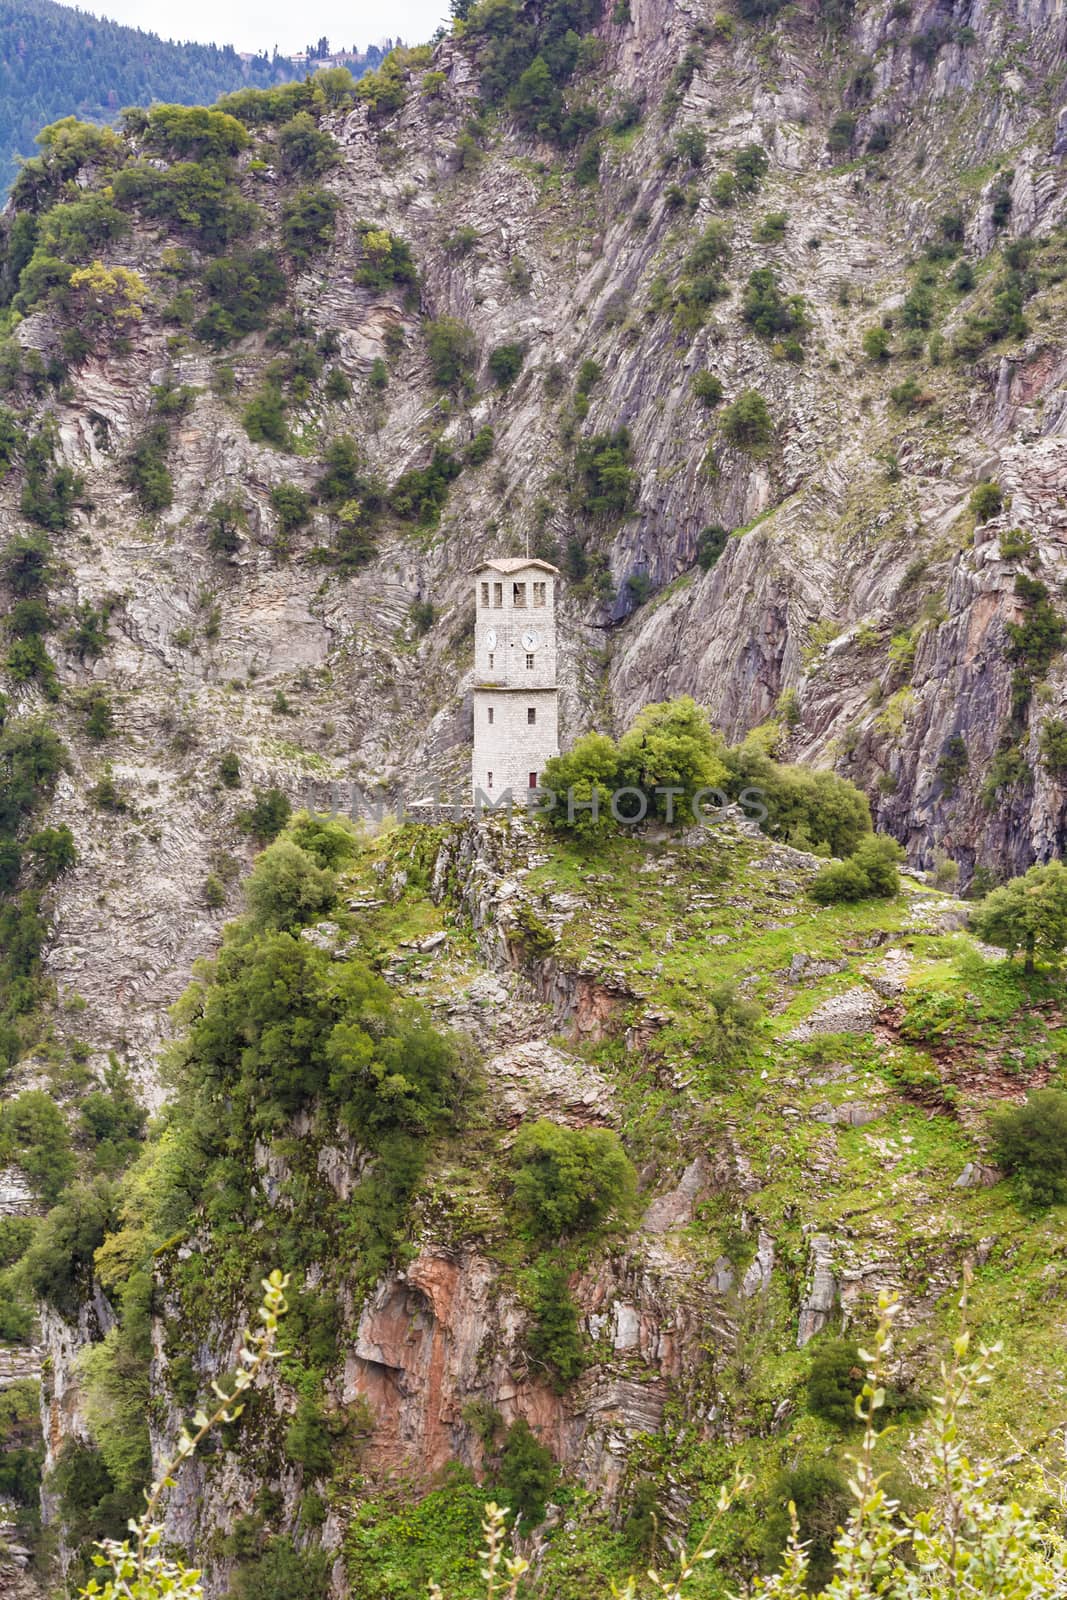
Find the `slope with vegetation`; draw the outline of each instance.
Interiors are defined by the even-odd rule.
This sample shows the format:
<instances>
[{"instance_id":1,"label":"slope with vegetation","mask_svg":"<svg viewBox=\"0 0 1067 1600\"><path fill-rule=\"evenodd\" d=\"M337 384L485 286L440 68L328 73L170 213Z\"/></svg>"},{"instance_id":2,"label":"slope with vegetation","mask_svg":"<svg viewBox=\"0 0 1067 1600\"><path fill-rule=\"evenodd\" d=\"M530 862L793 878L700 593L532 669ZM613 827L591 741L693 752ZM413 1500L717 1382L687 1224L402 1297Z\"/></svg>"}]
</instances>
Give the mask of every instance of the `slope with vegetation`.
<instances>
[{"instance_id":1,"label":"slope with vegetation","mask_svg":"<svg viewBox=\"0 0 1067 1600\"><path fill-rule=\"evenodd\" d=\"M57 1328L102 1293L118 1320L77 1358L83 1433L66 1441L47 1469L68 1546L80 1553L134 1512L151 1460L228 1356L268 1269L291 1274L285 1355L218 1451L185 1466L167 1531L208 1566L210 1593L323 1596L339 1549L353 1591L415 1597L432 1578L461 1598L480 1593L475 1544L490 1496L510 1506L520 1549L534 1564L522 1592L580 1596L700 1535L735 1470L746 1479L714 1534L720 1562L692 1579L695 1596L776 1562L788 1538L787 1498L797 1502L815 1576L828 1573L834 1529L845 1513L853 1403L883 1290L900 1300L885 1401L898 1428L875 1452L906 1509L915 1505L909 1465L928 1425L933 1352L955 1336L965 1278L972 1336L1027 1364L1033 1383L1003 1387L967 1421L967 1439L1039 1510L1059 1419L1063 1149L1053 1133L1067 1112L1058 975L994 956L959 927L958 903L908 879L820 905L820 858L784 840L815 842L827 813L847 816L856 856L873 840L860 798L839 780L817 795L757 750L719 746L692 704L651 707L618 748L643 752L637 789L759 763L765 799L792 798L758 830L731 806L703 825L661 819L590 840L533 821L408 824L362 839L346 821L298 813L259 857L244 887L244 910L176 1010L172 1102L117 1185L101 1173L100 1144L68 1141L61 1119L23 1093L0 1129L15 1160L69 1179L7 1273L7 1296L39 1298ZM1018 1436L1029 1441L1025 1474L1006 1460Z\"/></svg>"}]
</instances>

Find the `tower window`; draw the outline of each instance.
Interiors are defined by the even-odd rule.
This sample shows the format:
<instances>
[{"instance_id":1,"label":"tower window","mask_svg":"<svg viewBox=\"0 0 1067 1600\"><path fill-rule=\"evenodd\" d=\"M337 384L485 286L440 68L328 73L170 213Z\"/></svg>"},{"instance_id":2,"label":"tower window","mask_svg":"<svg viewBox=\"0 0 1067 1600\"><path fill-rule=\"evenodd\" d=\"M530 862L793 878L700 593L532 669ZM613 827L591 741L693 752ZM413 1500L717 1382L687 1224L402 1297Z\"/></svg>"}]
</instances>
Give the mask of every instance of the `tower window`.
<instances>
[{"instance_id":1,"label":"tower window","mask_svg":"<svg viewBox=\"0 0 1067 1600\"><path fill-rule=\"evenodd\" d=\"M513 584L513 605L517 608L526 608L526 584L517 582Z\"/></svg>"},{"instance_id":2,"label":"tower window","mask_svg":"<svg viewBox=\"0 0 1067 1600\"><path fill-rule=\"evenodd\" d=\"M531 725L536 723L536 707L527 707L527 723Z\"/></svg>"},{"instance_id":3,"label":"tower window","mask_svg":"<svg viewBox=\"0 0 1067 1600\"><path fill-rule=\"evenodd\" d=\"M487 710L488 722L491 726L494 722L494 709L491 705Z\"/></svg>"},{"instance_id":4,"label":"tower window","mask_svg":"<svg viewBox=\"0 0 1067 1600\"><path fill-rule=\"evenodd\" d=\"M493 772L488 770L487 777L487 786L488 790L493 790Z\"/></svg>"},{"instance_id":5,"label":"tower window","mask_svg":"<svg viewBox=\"0 0 1067 1600\"><path fill-rule=\"evenodd\" d=\"M546 582L534 582L532 586L533 590L533 605L536 607L544 607L546 604L546 593L547 587Z\"/></svg>"},{"instance_id":6,"label":"tower window","mask_svg":"<svg viewBox=\"0 0 1067 1600\"><path fill-rule=\"evenodd\" d=\"M503 607L503 587L502 583L493 583L493 606L498 609Z\"/></svg>"},{"instance_id":7,"label":"tower window","mask_svg":"<svg viewBox=\"0 0 1067 1600\"><path fill-rule=\"evenodd\" d=\"M488 670L493 672L495 663L495 655L491 651L488 655Z\"/></svg>"},{"instance_id":8,"label":"tower window","mask_svg":"<svg viewBox=\"0 0 1067 1600\"><path fill-rule=\"evenodd\" d=\"M526 669L533 669L535 658L532 653L527 653L525 659Z\"/></svg>"},{"instance_id":9,"label":"tower window","mask_svg":"<svg viewBox=\"0 0 1067 1600\"><path fill-rule=\"evenodd\" d=\"M490 602L489 582L481 582L481 602L483 606L488 607Z\"/></svg>"}]
</instances>

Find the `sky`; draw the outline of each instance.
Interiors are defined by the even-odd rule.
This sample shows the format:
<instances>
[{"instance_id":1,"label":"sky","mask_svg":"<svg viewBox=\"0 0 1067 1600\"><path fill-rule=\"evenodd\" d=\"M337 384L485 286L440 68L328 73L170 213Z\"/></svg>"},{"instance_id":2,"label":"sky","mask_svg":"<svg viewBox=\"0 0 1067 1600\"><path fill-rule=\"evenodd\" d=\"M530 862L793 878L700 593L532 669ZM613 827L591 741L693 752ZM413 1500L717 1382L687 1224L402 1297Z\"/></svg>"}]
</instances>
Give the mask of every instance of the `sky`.
<instances>
[{"instance_id":1,"label":"sky","mask_svg":"<svg viewBox=\"0 0 1067 1600\"><path fill-rule=\"evenodd\" d=\"M377 44L387 37L413 44L427 41L448 14L448 0L314 0L295 6L291 0L179 0L81 0L82 8L169 38L222 45L233 44L238 50L272 50L275 45L284 53L296 52L325 34L334 48Z\"/></svg>"}]
</instances>

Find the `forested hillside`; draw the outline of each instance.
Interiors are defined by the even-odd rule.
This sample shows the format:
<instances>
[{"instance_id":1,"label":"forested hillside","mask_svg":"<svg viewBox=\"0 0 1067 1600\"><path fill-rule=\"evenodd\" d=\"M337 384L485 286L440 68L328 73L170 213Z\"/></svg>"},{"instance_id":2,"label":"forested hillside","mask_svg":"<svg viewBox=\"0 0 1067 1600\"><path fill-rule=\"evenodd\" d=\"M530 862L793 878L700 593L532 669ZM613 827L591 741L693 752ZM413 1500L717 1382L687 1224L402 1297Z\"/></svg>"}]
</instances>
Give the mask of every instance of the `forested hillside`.
<instances>
[{"instance_id":1,"label":"forested hillside","mask_svg":"<svg viewBox=\"0 0 1067 1600\"><path fill-rule=\"evenodd\" d=\"M247 84L261 87L293 79L296 70L287 58L262 56L244 60L232 47L163 41L158 36L44 0L5 0L0 7L0 184L5 190L15 176L18 158L33 154L35 136L43 126L71 113L92 120L111 120L125 105L146 104L156 99L187 104L212 101L221 94Z\"/></svg>"}]
</instances>

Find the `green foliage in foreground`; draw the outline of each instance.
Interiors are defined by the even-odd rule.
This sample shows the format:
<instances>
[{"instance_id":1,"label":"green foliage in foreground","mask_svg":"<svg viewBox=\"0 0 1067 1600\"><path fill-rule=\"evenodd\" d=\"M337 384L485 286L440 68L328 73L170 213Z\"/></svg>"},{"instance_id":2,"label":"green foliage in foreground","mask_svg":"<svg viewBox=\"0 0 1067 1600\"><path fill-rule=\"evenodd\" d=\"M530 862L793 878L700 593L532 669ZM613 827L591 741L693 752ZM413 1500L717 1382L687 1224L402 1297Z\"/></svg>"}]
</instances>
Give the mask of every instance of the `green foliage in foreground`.
<instances>
[{"instance_id":1,"label":"green foliage in foreground","mask_svg":"<svg viewBox=\"0 0 1067 1600\"><path fill-rule=\"evenodd\" d=\"M924 1508L905 1515L892 1499L874 1464L886 1394L883 1379L891 1355L893 1306L883 1294L880 1321L856 1413L865 1434L852 1459L849 1484L827 1463L793 1471L781 1486L795 1495L784 1523L785 1543L774 1574L755 1578L746 1593L754 1600L915 1600L1054 1600L1067 1584L1067 1546L1061 1533L1017 1502L997 1498L993 1468L971 1461L960 1440L962 1416L990 1383L996 1351L983 1348L971 1355L969 1334L959 1334L941 1371L941 1394L920 1444L920 1479L928 1487ZM475 1580L472 1520L476 1491L455 1495L449 1485L403 1518L377 1522L367 1509L358 1513L349 1537L350 1567L375 1584L374 1593L411 1600L428 1577L431 1600L517 1600L530 1567L526 1559L508 1554L507 1509L491 1501L484 1507L478 1557L481 1585ZM94 1560L104 1576L79 1591L83 1600L203 1600L200 1573L162 1555L159 1508L176 1472L214 1427L233 1418L260 1365L271 1359L286 1279L273 1273L264 1310L272 1320L247 1341L236 1383L212 1416L199 1411L180 1441L178 1455L152 1487L145 1514L132 1527L133 1539L104 1542ZM526 1422L519 1418L507 1432L498 1461L499 1484L528 1524L540 1520L556 1483L555 1465ZM680 1558L675 1574L648 1573L648 1591L664 1600L694 1600L707 1589L703 1577L721 1572L714 1540L733 1503L749 1486L741 1479L721 1489L716 1512L698 1545ZM466 1536L469 1553L454 1588L440 1588L441 1534ZM636 1600L639 1584L632 1577L621 1591L604 1572L588 1594ZM807 1506L817 1521L806 1528L799 1519ZM400 1559L383 1571L381 1557L387 1551ZM776 1543L777 1527L768 1523L767 1544Z\"/></svg>"}]
</instances>

